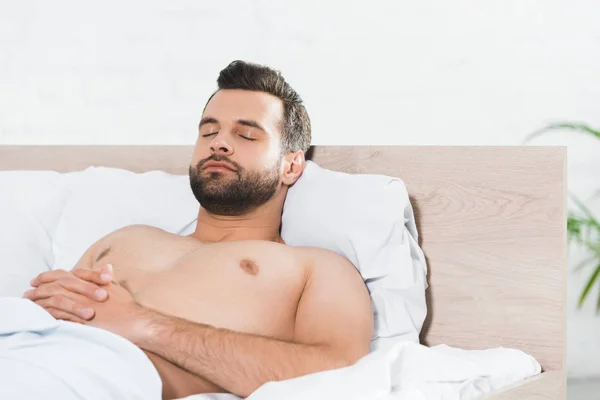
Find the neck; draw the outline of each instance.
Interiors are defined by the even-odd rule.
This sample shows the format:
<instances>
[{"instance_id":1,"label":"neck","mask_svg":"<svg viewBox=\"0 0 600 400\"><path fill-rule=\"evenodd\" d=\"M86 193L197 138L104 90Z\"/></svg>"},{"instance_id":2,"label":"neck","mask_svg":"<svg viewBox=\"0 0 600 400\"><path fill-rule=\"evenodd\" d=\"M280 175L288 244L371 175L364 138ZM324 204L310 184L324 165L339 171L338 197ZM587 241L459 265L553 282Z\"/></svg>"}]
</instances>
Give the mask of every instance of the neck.
<instances>
[{"instance_id":1,"label":"neck","mask_svg":"<svg viewBox=\"0 0 600 400\"><path fill-rule=\"evenodd\" d=\"M271 241L283 243L279 233L279 230L283 208L283 201L277 193L273 198L263 205L243 215L237 216L224 216L212 214L202 207L200 207L195 232L189 236L202 242L215 242L249 240L258 240Z\"/></svg>"}]
</instances>

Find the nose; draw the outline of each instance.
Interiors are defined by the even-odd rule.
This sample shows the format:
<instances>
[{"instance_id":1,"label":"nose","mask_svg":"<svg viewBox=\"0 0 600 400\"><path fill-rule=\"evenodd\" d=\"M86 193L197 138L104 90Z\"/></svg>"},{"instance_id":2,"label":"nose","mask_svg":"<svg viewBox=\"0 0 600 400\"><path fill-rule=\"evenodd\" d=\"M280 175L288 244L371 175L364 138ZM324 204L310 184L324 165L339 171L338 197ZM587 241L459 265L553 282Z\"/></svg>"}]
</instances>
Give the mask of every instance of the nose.
<instances>
[{"instance_id":1,"label":"nose","mask_svg":"<svg viewBox=\"0 0 600 400\"><path fill-rule=\"evenodd\" d=\"M233 149L231 145L225 140L225 135L218 133L210 144L210 150L212 154L216 154L229 155L233 154Z\"/></svg>"}]
</instances>

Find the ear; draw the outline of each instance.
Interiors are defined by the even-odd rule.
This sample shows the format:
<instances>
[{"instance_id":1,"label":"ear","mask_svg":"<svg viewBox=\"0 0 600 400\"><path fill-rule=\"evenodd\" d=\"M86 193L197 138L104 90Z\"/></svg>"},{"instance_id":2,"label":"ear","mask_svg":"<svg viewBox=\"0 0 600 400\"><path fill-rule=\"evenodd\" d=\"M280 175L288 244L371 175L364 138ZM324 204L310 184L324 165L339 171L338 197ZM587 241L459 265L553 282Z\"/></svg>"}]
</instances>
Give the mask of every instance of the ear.
<instances>
[{"instance_id":1,"label":"ear","mask_svg":"<svg viewBox=\"0 0 600 400\"><path fill-rule=\"evenodd\" d=\"M304 170L306 164L304 152L300 150L301 151L287 153L284 157L282 165L282 183L288 186L290 186L297 181L297 180L302 174Z\"/></svg>"}]
</instances>

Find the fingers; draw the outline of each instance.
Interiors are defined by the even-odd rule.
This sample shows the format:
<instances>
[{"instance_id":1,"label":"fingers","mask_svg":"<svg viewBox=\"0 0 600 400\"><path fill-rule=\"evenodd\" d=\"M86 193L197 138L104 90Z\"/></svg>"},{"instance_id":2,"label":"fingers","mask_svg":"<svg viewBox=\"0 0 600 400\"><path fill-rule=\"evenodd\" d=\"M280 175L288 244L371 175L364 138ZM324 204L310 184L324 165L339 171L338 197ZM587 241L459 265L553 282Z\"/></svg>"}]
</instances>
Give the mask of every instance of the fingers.
<instances>
[{"instance_id":1,"label":"fingers","mask_svg":"<svg viewBox=\"0 0 600 400\"><path fill-rule=\"evenodd\" d=\"M99 268L103 271L101 272L108 274L112 276L114 275L113 272L113 268L112 264L107 264Z\"/></svg>"},{"instance_id":2,"label":"fingers","mask_svg":"<svg viewBox=\"0 0 600 400\"><path fill-rule=\"evenodd\" d=\"M53 297L36 300L35 303L41 306L51 313L55 318L60 319L70 320L74 322L83 322L92 319L95 313L93 309L88 307L82 307L70 298L62 296L53 296Z\"/></svg>"},{"instance_id":3,"label":"fingers","mask_svg":"<svg viewBox=\"0 0 600 400\"><path fill-rule=\"evenodd\" d=\"M112 281L113 269L111 264L108 264L98 269L93 270L85 269L75 269L71 271L59 270L48 271L39 275L30 282L31 287L38 287L40 284L53 282L59 279L70 275L74 275L84 280L102 285L108 284Z\"/></svg>"},{"instance_id":4,"label":"fingers","mask_svg":"<svg viewBox=\"0 0 600 400\"><path fill-rule=\"evenodd\" d=\"M67 275L68 275L68 272L63 270L54 270L52 271L48 271L43 273L39 275L30 282L30 286L36 287L43 283L49 283Z\"/></svg>"},{"instance_id":5,"label":"fingers","mask_svg":"<svg viewBox=\"0 0 600 400\"><path fill-rule=\"evenodd\" d=\"M73 314L68 313L51 307L44 307L54 318L78 323L86 323L87 321Z\"/></svg>"},{"instance_id":6,"label":"fingers","mask_svg":"<svg viewBox=\"0 0 600 400\"><path fill-rule=\"evenodd\" d=\"M36 300L42 298L46 298L61 295L66 295L68 298L70 294L78 294L84 296L89 299L100 302L107 300L108 296L108 292L104 288L99 288L96 284L85 281L73 276L68 276L50 283L42 284L36 288L25 293L25 297L31 300Z\"/></svg>"},{"instance_id":7,"label":"fingers","mask_svg":"<svg viewBox=\"0 0 600 400\"><path fill-rule=\"evenodd\" d=\"M109 284L112 280L112 268L103 267L100 269L91 270L87 269L76 269L72 271L73 275L83 280L101 285L105 285ZM107 273L108 270L111 273Z\"/></svg>"}]
</instances>

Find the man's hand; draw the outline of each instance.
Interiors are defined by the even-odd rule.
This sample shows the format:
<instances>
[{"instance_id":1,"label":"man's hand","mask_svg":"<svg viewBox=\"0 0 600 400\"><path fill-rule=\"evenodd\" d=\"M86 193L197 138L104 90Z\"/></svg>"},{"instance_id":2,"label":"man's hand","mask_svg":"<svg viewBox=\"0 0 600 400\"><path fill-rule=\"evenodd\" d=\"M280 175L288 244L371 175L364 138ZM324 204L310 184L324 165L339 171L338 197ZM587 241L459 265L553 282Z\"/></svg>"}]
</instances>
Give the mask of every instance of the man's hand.
<instances>
[{"instance_id":1,"label":"man's hand","mask_svg":"<svg viewBox=\"0 0 600 400\"><path fill-rule=\"evenodd\" d=\"M31 281L31 285L34 289L26 291L24 296L42 306L56 318L76 322L83 322L94 317L94 309L90 305L96 302L102 302L108 300L108 294L106 288L112 280L112 268L110 264L99 269L94 270L84 269L78 269L71 271L57 270L42 273Z\"/></svg>"},{"instance_id":2,"label":"man's hand","mask_svg":"<svg viewBox=\"0 0 600 400\"><path fill-rule=\"evenodd\" d=\"M140 335L141 323L143 319L139 317L148 312L135 302L131 294L124 288L112 279L112 267L108 266L98 270L51 271L42 274L35 279L31 283L36 289L26 292L25 297L35 302L44 308L56 318L98 327L112 332L133 341Z\"/></svg>"}]
</instances>

